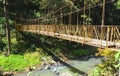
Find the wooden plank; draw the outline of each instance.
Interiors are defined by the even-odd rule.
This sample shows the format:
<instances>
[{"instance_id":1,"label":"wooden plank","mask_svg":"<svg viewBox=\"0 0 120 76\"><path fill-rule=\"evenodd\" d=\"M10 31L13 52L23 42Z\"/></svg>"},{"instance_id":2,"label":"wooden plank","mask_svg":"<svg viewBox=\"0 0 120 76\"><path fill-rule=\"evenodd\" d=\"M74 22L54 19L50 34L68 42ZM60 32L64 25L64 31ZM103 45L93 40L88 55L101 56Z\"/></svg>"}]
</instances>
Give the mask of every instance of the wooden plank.
<instances>
[{"instance_id":1,"label":"wooden plank","mask_svg":"<svg viewBox=\"0 0 120 76\"><path fill-rule=\"evenodd\" d=\"M52 32L47 33L46 31L40 31L40 33L39 34L51 36L59 38L63 37L61 38L64 39L69 40L77 42L82 43L83 40L84 42L84 37L82 37L71 35L62 34L56 33L55 34ZM100 47L101 43L101 40L95 39L91 39L91 41L87 41L87 37L86 40L84 44L86 44L90 45L88 44L92 45L92 44L98 47ZM116 45L117 44L118 47L119 45L120 47L120 43L114 43L115 42L108 41L108 47L112 46L116 46ZM106 47L106 41L104 40L102 40L102 46L105 47ZM28 31L26 32L30 32L32 31ZM39 31L38 29L37 31ZM72 38L73 38L73 39L72 40Z\"/></svg>"},{"instance_id":2,"label":"wooden plank","mask_svg":"<svg viewBox=\"0 0 120 76\"><path fill-rule=\"evenodd\" d=\"M17 29L21 31L32 32L40 34L54 37L63 39L72 41L85 44L88 45L94 46L97 47L101 47L102 44L102 48L105 48L107 43L108 48L109 47L113 46L112 47L114 46L118 48L116 49L120 49L120 43L118 42L107 41L103 40L99 40L99 38L96 39L88 37L89 36L85 37L87 36L83 37L77 36L75 34L71 35L72 34L66 34L65 32L63 33L53 31L56 30L55 25L52 25L52 28L50 25L48 26L47 27L47 31L45 27L47 26L46 25L37 26L39 25L35 26L31 25L29 26L27 25L25 26L24 27L22 26L23 27L19 26L19 29L17 25ZM82 30L84 31L86 31L82 28L84 27L79 28L82 29L80 33L82 32ZM60 31L64 30L65 29L60 30L60 26L59 28L57 27L59 30ZM65 31L66 29L69 30L68 26L67 28L66 26ZM75 29L74 31L76 31ZM39 29L40 28L42 29ZM110 39L111 41L111 38Z\"/></svg>"}]
</instances>

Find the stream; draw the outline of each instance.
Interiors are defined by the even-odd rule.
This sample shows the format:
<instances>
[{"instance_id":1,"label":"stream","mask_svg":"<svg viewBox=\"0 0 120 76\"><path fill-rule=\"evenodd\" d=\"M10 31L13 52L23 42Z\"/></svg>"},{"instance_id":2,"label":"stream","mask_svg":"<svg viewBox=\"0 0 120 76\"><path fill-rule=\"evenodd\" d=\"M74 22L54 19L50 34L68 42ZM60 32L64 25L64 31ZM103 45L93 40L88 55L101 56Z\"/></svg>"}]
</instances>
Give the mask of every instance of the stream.
<instances>
[{"instance_id":1,"label":"stream","mask_svg":"<svg viewBox=\"0 0 120 76\"><path fill-rule=\"evenodd\" d=\"M28 73L22 73L15 75L15 76L88 76L91 72L92 74L92 72L95 67L95 65L100 64L101 63L101 59L104 59L101 57L87 57L89 58L85 58L81 60L82 59L78 60L79 59L72 60L68 60L64 62L61 62L57 65L50 65L48 69L45 69L45 68L47 65L42 66L42 69L38 69L34 71L30 72L29 73L29 75L28 74Z\"/></svg>"}]
</instances>

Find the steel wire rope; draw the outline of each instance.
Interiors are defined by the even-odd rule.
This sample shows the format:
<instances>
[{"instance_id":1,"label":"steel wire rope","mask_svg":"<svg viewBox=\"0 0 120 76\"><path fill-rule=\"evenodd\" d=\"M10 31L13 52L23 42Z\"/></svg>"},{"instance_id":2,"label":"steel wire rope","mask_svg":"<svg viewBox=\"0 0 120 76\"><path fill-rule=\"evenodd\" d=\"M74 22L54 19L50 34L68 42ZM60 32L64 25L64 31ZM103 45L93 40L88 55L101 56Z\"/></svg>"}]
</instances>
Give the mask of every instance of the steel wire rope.
<instances>
[{"instance_id":1,"label":"steel wire rope","mask_svg":"<svg viewBox=\"0 0 120 76\"><path fill-rule=\"evenodd\" d=\"M44 19L45 17L55 13L68 6L72 4L70 3L66 5L59 8L60 9L55 10L51 10L49 14L48 12L48 14L43 16L40 18L28 19L29 20L24 19L20 19L23 21L27 21L25 22L30 21L36 21L38 19ZM73 2L75 1L77 0L73 0ZM53 11L55 12L52 12Z\"/></svg>"},{"instance_id":2,"label":"steel wire rope","mask_svg":"<svg viewBox=\"0 0 120 76\"><path fill-rule=\"evenodd\" d=\"M68 6L72 4L70 3L66 5L59 8L59 10L57 7L57 10L51 10L47 15L43 16L40 18L35 18L38 19L42 19L46 16L48 16L55 13ZM73 0L73 2L75 1L77 0Z\"/></svg>"},{"instance_id":3,"label":"steel wire rope","mask_svg":"<svg viewBox=\"0 0 120 76\"><path fill-rule=\"evenodd\" d=\"M49 15L52 15L53 14L53 18L55 13L59 12L60 11L61 12L62 9L72 4L70 2L67 5L65 5L54 11L54 10L51 10L50 13L48 12L48 14L43 16L41 18L37 18L37 19L46 19L47 22L47 19L50 19L48 18L46 19L46 17L49 17ZM76 0L73 0L72 2L75 2ZM57 18L54 18L52 20L57 19ZM70 1L70 0L69 0Z\"/></svg>"},{"instance_id":4,"label":"steel wire rope","mask_svg":"<svg viewBox=\"0 0 120 76\"><path fill-rule=\"evenodd\" d=\"M48 16L55 13L68 6L72 4L70 3L66 4L68 5L63 6L56 10L52 10L46 15L42 17L42 18L46 16ZM77 0L73 0L73 2L75 1Z\"/></svg>"},{"instance_id":5,"label":"steel wire rope","mask_svg":"<svg viewBox=\"0 0 120 76\"><path fill-rule=\"evenodd\" d=\"M67 13L62 14L63 17L68 15L71 14L82 11L83 9L84 11L84 7L81 8L75 11ZM89 7L89 4L86 8L85 6L85 9L89 9L94 8L101 5L102 4L104 3L99 3L99 4ZM57 15L57 17L48 18L51 19L49 20L56 18L60 18L61 16L62 15ZM109 1L104 4L107 4L113 2L113 0Z\"/></svg>"},{"instance_id":6,"label":"steel wire rope","mask_svg":"<svg viewBox=\"0 0 120 76\"><path fill-rule=\"evenodd\" d=\"M75 11L77 11L69 12L69 13L65 13L61 15L58 15L56 17L55 16L51 18L47 18L47 20L52 20L56 18L60 18L61 16L63 17L73 13L72 14L76 12L80 12L80 11L84 10L84 7L81 8ZM91 8L95 8L95 7L99 6L104 3L99 3L99 4L92 6L89 8L89 6L86 6L85 9L91 9ZM114 0L112 0L105 3L105 4L111 3L111 2L114 2ZM25 20L23 19L24 21L33 21L36 20L36 19L33 19L33 20ZM46 19L43 19L46 20ZM37 19L38 19L38 18Z\"/></svg>"}]
</instances>

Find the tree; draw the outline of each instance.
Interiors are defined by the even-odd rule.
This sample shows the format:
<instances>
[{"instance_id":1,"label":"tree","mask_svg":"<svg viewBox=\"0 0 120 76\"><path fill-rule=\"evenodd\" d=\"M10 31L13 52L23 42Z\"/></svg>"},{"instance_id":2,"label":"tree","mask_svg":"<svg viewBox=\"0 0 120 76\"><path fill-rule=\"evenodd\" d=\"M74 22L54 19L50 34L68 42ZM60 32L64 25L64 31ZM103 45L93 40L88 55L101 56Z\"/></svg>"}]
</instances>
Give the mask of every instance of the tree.
<instances>
[{"instance_id":1,"label":"tree","mask_svg":"<svg viewBox=\"0 0 120 76\"><path fill-rule=\"evenodd\" d=\"M6 31L6 35L8 42L8 56L11 52L11 45L10 32L10 28L8 20L7 11L7 1L5 0L3 0L4 8L5 18L6 22L5 20Z\"/></svg>"}]
</instances>

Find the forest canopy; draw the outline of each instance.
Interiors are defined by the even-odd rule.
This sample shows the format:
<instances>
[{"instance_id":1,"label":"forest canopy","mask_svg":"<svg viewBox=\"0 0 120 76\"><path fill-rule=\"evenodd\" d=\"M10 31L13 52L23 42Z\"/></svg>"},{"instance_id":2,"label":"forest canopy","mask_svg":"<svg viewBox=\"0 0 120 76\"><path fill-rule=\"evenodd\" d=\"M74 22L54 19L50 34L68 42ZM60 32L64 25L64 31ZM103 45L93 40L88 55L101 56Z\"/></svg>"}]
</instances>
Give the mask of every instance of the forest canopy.
<instances>
[{"instance_id":1,"label":"forest canopy","mask_svg":"<svg viewBox=\"0 0 120 76\"><path fill-rule=\"evenodd\" d=\"M17 19L24 19L35 18L39 18L46 14L57 10L58 9L59 9L64 6L67 6L61 10L61 11L64 15L64 13L69 13L70 11L70 7L72 7L72 11L75 11L76 10L84 7L84 0L7 0L7 13L9 17L9 19L16 20L17 22ZM120 14L120 0L106 0L106 4L107 2L105 9L106 9L105 14L105 24L112 25L119 25L120 23L119 24L120 17L119 12ZM90 11L91 9L90 15L91 23L95 25L100 25L101 23L102 10L102 6L100 5L98 4L102 3L102 0L101 1L97 0L93 0L87 1L85 0L85 4L87 7L89 3L91 6L91 7ZM0 0L0 6L3 6L1 7L0 8L0 16L3 17L4 17L3 4L3 0ZM80 25L82 22L82 18L83 20L82 16L84 11L80 11L79 14L79 20L81 20ZM60 10L54 14L55 16L60 15ZM86 16L88 16L89 12L88 14L89 9L86 9ZM73 25L75 21L73 19ZM92 8L94 6L96 6L97 7ZM64 20L65 20L68 18L66 17ZM99 5L100 6L97 6L95 5ZM110 3L107 3L108 2Z\"/></svg>"}]
</instances>

